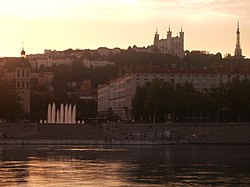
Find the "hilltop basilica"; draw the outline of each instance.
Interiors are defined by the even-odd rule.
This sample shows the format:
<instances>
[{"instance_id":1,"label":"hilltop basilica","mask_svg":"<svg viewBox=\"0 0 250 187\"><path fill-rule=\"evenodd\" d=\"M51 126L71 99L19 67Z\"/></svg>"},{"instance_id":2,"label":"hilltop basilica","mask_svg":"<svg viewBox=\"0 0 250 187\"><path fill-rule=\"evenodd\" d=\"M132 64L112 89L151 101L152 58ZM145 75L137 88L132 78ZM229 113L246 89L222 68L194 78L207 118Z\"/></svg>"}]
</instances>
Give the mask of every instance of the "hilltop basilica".
<instances>
[{"instance_id":1,"label":"hilltop basilica","mask_svg":"<svg viewBox=\"0 0 250 187\"><path fill-rule=\"evenodd\" d=\"M154 44L153 46L157 48L162 53L167 54L171 54L178 57L183 58L185 54L184 53L184 33L181 27L181 30L177 36L176 37L172 37L172 32L169 26L169 30L167 32L167 38L165 39L159 39L159 35L157 29L154 38Z\"/></svg>"}]
</instances>

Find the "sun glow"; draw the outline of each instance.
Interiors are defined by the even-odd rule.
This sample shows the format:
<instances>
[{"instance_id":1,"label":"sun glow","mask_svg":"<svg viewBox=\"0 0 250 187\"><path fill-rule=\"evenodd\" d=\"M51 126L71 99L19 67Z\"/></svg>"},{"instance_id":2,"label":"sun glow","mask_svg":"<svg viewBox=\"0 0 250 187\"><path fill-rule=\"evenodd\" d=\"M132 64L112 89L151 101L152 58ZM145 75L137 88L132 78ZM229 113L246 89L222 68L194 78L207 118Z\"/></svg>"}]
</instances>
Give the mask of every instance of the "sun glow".
<instances>
[{"instance_id":1,"label":"sun glow","mask_svg":"<svg viewBox=\"0 0 250 187\"><path fill-rule=\"evenodd\" d=\"M208 36L203 39L203 43L209 42L214 39L214 42L222 40L219 31L228 32L228 38L223 38L231 45L225 45L225 42L220 42L215 46L224 51L220 51L223 53L233 53L235 45L235 23L240 19L242 38L242 47L244 52L249 53L243 55L250 56L249 50L250 46L249 42L250 38L248 30L250 30L250 15L249 10L250 4L250 0L241 0L235 1L232 5L231 1L225 1L209 0L170 0L166 1L162 0L59 0L0 0L0 22L1 26L0 37L1 44L0 49L0 56L19 54L22 39L27 43L26 48L28 53L43 52L44 49L49 48L61 50L69 48L97 48L101 46L126 48L131 45L146 46L152 43L152 35L157 26L163 38L170 23L174 33L183 23L185 34L185 41L191 41L185 43L186 49L199 49L199 42L195 42L197 37L201 35ZM214 33L214 37L209 39L210 33L207 32L208 28ZM208 50L215 49L214 45L206 44Z\"/></svg>"}]
</instances>

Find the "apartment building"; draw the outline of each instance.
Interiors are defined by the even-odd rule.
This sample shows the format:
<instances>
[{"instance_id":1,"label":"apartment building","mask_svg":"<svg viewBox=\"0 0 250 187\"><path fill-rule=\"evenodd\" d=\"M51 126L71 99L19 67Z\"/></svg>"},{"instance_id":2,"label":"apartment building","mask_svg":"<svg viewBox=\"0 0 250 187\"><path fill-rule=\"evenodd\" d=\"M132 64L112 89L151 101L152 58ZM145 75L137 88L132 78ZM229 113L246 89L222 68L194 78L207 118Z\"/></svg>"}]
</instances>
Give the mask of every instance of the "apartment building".
<instances>
[{"instance_id":1,"label":"apartment building","mask_svg":"<svg viewBox=\"0 0 250 187\"><path fill-rule=\"evenodd\" d=\"M86 58L84 58L84 60L82 62L84 66L88 68L93 69L100 67L103 67L109 65L115 65L115 63L113 62L111 62L107 60L90 60Z\"/></svg>"}]
</instances>

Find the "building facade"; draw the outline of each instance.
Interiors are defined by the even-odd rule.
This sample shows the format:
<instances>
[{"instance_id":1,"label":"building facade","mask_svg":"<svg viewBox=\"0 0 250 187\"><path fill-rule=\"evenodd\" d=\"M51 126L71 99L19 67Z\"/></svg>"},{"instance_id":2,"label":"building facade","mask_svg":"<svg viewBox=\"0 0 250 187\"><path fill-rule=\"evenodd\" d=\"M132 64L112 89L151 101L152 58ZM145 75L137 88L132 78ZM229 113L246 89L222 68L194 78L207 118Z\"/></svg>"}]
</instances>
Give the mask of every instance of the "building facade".
<instances>
[{"instance_id":1,"label":"building facade","mask_svg":"<svg viewBox=\"0 0 250 187\"><path fill-rule=\"evenodd\" d=\"M167 32L167 38L165 39L160 39L160 37L157 30L154 37L154 42L153 46L157 48L160 52L165 54L169 54L183 58L185 54L184 51L184 33L181 27L181 31L179 33L179 37L178 35L175 37L172 36L172 32L169 26L169 30Z\"/></svg>"},{"instance_id":2,"label":"building facade","mask_svg":"<svg viewBox=\"0 0 250 187\"><path fill-rule=\"evenodd\" d=\"M88 68L93 69L100 67L103 67L109 65L115 65L115 63L113 62L111 62L107 60L90 60L86 58L84 58L84 60L82 62L84 66Z\"/></svg>"},{"instance_id":3,"label":"building facade","mask_svg":"<svg viewBox=\"0 0 250 187\"><path fill-rule=\"evenodd\" d=\"M99 85L98 90L98 112L100 115L104 115L111 111L115 114L119 116L123 120L132 119L133 117L131 111L132 98L135 96L137 87L141 87L147 82L157 79L170 82L174 84L182 84L186 82L192 83L194 87L198 90L207 89L214 87L218 87L220 84L228 82L234 78L243 79L250 79L250 67L245 68L229 67L228 68L222 67L217 67L208 69L200 68L190 70L188 69L178 69L174 68L168 69L169 68L149 67L151 68L139 69L135 69L131 71L131 72L112 80L108 84Z\"/></svg>"},{"instance_id":4,"label":"building facade","mask_svg":"<svg viewBox=\"0 0 250 187\"><path fill-rule=\"evenodd\" d=\"M40 66L49 67L61 65L65 65L69 66L72 65L73 59L69 58L59 57L43 57L35 58L29 57L29 61L31 65L34 68L38 68L39 70Z\"/></svg>"}]
</instances>

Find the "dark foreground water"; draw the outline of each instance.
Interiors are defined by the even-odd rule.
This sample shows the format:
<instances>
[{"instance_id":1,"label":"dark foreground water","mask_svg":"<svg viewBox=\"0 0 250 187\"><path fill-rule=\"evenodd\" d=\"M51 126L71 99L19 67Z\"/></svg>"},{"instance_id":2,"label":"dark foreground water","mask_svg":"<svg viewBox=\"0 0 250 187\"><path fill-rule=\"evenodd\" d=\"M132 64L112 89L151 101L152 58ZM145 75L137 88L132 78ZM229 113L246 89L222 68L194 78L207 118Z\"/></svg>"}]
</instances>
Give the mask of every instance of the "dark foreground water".
<instances>
[{"instance_id":1,"label":"dark foreground water","mask_svg":"<svg viewBox=\"0 0 250 187\"><path fill-rule=\"evenodd\" d=\"M113 186L115 187L120 186L155 186L203 186L207 185L214 186L250 186L250 145L169 145L167 146L75 146L0 146L0 186L6 186L37 187L35 186L50 187L54 186L63 187L73 187L86 186L90 187Z\"/></svg>"}]
</instances>

